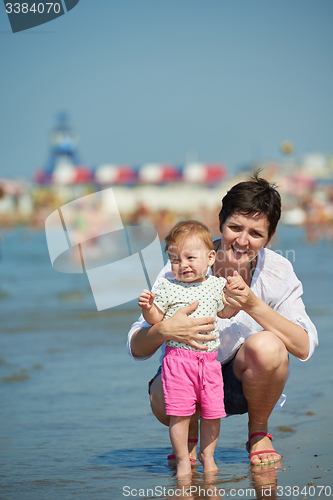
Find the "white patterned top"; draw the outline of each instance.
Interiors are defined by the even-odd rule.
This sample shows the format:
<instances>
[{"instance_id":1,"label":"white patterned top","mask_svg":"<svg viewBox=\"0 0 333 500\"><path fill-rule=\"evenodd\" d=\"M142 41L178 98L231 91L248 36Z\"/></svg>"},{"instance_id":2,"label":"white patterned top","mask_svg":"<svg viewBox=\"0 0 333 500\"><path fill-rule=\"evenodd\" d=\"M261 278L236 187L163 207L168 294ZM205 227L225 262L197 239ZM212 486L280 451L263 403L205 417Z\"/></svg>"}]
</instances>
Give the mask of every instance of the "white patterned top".
<instances>
[{"instance_id":1,"label":"white patterned top","mask_svg":"<svg viewBox=\"0 0 333 500\"><path fill-rule=\"evenodd\" d=\"M186 306L199 299L199 304L196 310L189 315L194 318L211 317L217 318L217 312L221 311L224 307L222 296L223 289L226 283L226 279L208 275L205 281L196 283L188 283L179 281L174 278L169 278L162 277L155 282L152 291L155 295L154 303L164 314L164 320L170 317L180 308ZM216 351L219 347L220 343L218 328L216 326L215 330L207 333L215 333L217 338L211 341L203 341L200 343L208 345L208 352ZM196 351L200 350L187 344L170 340L165 344L173 347Z\"/></svg>"}]
</instances>

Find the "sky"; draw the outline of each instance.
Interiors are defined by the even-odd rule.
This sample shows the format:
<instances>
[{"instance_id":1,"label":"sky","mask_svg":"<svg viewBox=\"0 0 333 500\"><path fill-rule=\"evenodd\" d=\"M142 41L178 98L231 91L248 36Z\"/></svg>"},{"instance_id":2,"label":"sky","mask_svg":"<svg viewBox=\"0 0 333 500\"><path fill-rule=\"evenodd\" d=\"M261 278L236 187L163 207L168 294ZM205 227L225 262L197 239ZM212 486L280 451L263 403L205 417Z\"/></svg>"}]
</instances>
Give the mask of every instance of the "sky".
<instances>
[{"instance_id":1,"label":"sky","mask_svg":"<svg viewBox=\"0 0 333 500\"><path fill-rule=\"evenodd\" d=\"M163 162L181 164L187 161L222 162L233 172L255 161L283 159L280 146L285 139L293 142L296 159L309 152L333 153L333 28L333 0L80 0L77 6L62 16L46 24L18 33L12 33L3 1L0 5L0 177L31 179L35 170L44 166L47 162L49 137L59 111L67 110L72 125L80 136L79 150L82 164L93 168L103 163L138 165L148 162Z\"/></svg>"}]
</instances>

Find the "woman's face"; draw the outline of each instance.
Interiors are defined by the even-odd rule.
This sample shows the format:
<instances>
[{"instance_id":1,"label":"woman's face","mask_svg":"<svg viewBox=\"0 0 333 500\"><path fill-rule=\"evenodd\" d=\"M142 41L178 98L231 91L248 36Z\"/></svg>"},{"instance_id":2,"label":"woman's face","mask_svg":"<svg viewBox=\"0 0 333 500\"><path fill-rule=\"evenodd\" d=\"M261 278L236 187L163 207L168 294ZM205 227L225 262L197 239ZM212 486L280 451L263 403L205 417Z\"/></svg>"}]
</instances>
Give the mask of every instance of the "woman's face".
<instances>
[{"instance_id":1,"label":"woman's face","mask_svg":"<svg viewBox=\"0 0 333 500\"><path fill-rule=\"evenodd\" d=\"M225 260L232 264L245 265L255 258L263 247L271 240L268 236L269 223L266 215L261 213L246 215L236 212L227 218L222 228L222 248Z\"/></svg>"}]
</instances>

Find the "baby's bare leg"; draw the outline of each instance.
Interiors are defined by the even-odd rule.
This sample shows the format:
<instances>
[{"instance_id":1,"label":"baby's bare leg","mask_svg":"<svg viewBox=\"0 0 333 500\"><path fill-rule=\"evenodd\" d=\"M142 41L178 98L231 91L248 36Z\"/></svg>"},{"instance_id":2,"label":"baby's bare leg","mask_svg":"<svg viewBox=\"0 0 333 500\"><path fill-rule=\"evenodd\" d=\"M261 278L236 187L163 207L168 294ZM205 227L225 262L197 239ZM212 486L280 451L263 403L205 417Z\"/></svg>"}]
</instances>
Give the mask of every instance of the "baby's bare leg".
<instances>
[{"instance_id":1,"label":"baby's bare leg","mask_svg":"<svg viewBox=\"0 0 333 500\"><path fill-rule=\"evenodd\" d=\"M180 417L182 416L171 416L170 419L169 432L172 445L174 451L176 456L177 466L177 477L186 475L191 474L191 464L189 459L188 446L188 436L190 420L190 416Z\"/></svg>"},{"instance_id":2,"label":"baby's bare leg","mask_svg":"<svg viewBox=\"0 0 333 500\"><path fill-rule=\"evenodd\" d=\"M220 419L207 419L201 418L200 427L200 451L198 457L204 468L204 472L213 472L219 470L216 465L214 459L214 453L217 443L219 435L220 427Z\"/></svg>"}]
</instances>

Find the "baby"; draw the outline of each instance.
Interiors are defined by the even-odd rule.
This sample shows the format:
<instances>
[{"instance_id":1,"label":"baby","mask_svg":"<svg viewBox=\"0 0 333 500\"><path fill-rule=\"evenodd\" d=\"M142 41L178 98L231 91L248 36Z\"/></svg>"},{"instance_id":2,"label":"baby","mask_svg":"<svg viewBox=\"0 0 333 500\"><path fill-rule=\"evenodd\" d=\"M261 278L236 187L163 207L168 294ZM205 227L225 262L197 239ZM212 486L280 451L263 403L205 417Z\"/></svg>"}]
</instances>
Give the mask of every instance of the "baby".
<instances>
[{"instance_id":1,"label":"baby","mask_svg":"<svg viewBox=\"0 0 333 500\"><path fill-rule=\"evenodd\" d=\"M177 477L192 473L187 444L190 419L199 406L201 416L200 427L200 450L198 458L202 464L205 472L218 470L214 460L214 452L218 440L220 427L220 418L226 416L223 398L223 382L220 363L216 359L220 341L217 327L212 333L216 333L216 339L201 342L207 346L207 350L200 350L183 343L171 340L167 341L162 366L162 381L165 400L166 414L170 416L169 433L177 463ZM190 317L231 317L236 309L223 303L222 298L226 280L208 274L208 268L214 264L215 254L211 233L205 225L197 221L191 220L177 223L165 238L166 246L165 250L169 256L173 278L161 278L155 283L151 292L144 290L141 294L138 302L146 321L152 325L170 317L180 308L199 300L199 305ZM236 288L243 283L239 275L227 279Z\"/></svg>"}]
</instances>

